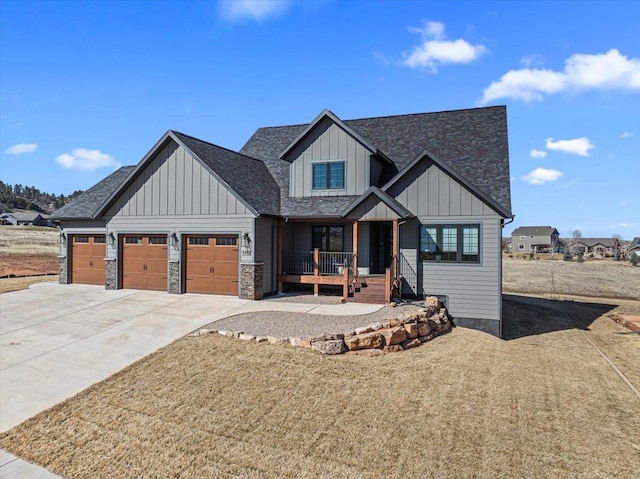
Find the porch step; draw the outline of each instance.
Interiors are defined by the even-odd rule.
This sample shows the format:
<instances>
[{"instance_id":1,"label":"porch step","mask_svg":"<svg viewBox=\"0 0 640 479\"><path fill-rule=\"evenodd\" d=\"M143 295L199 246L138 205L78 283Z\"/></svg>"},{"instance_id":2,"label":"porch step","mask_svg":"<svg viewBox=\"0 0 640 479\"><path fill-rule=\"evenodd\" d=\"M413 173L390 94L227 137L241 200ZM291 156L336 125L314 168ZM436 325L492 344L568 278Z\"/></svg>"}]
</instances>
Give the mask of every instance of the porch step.
<instances>
[{"instance_id":1,"label":"porch step","mask_svg":"<svg viewBox=\"0 0 640 479\"><path fill-rule=\"evenodd\" d=\"M351 290L352 296L352 300L358 302L378 304L385 304L385 283L366 281L368 282L358 282L353 284Z\"/></svg>"}]
</instances>

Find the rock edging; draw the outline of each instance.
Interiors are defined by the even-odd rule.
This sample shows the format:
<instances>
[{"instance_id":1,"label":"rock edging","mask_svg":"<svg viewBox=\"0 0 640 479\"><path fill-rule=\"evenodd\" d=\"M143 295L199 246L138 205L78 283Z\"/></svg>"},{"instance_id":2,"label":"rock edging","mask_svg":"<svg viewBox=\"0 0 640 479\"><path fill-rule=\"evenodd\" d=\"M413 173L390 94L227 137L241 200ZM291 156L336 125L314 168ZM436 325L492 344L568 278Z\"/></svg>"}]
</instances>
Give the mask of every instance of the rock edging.
<instances>
[{"instance_id":1,"label":"rock edging","mask_svg":"<svg viewBox=\"0 0 640 479\"><path fill-rule=\"evenodd\" d=\"M399 314L397 318L382 322L378 322L343 333L324 334L316 337L308 338L291 337L287 338L279 338L260 336L256 336L239 331L214 330L203 328L193 333L193 337L213 333L246 341L265 342L272 344L290 344L296 347L305 347L326 355L333 355L342 354L368 356L370 357L399 352L417 347L439 336L450 332L452 325L451 318L437 297L432 296L425 299L422 310Z\"/></svg>"}]
</instances>

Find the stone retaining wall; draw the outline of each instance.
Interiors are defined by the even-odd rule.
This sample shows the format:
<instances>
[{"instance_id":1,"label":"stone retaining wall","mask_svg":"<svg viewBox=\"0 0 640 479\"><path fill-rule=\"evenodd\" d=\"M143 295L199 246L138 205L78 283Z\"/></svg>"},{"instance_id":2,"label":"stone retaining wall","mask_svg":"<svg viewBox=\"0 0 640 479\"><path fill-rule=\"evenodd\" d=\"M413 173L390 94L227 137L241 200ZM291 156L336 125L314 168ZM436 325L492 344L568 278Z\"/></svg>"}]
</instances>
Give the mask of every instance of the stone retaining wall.
<instances>
[{"instance_id":1,"label":"stone retaining wall","mask_svg":"<svg viewBox=\"0 0 640 479\"><path fill-rule=\"evenodd\" d=\"M375 323L343 333L325 334L317 337L307 338L294 337L288 338L279 338L255 336L241 332L202 329L194 333L195 336L216 332L222 335L237 338L243 340L261 342L267 341L272 344L288 344L299 347L306 347L323 354L330 355L343 354L369 356L376 356L398 352L417 347L440 335L448 333L451 329L452 323L447 311L437 297L428 297L421 311L399 314L397 318L382 322Z\"/></svg>"}]
</instances>

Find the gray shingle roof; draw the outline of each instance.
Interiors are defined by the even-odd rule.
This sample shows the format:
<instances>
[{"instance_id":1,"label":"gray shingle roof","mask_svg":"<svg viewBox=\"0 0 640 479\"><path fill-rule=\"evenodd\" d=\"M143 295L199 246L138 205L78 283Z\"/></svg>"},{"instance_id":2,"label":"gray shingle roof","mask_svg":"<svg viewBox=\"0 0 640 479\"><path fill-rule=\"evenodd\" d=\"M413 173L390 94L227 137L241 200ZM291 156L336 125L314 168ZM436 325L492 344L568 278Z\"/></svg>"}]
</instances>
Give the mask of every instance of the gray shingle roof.
<instances>
[{"instance_id":1,"label":"gray shingle roof","mask_svg":"<svg viewBox=\"0 0 640 479\"><path fill-rule=\"evenodd\" d=\"M120 168L104 179L81 194L70 202L52 213L50 219L64 219L68 218L83 219L87 219L94 218L104 203L120 185L124 183L125 181L135 168L135 166L125 166Z\"/></svg>"},{"instance_id":2,"label":"gray shingle roof","mask_svg":"<svg viewBox=\"0 0 640 479\"><path fill-rule=\"evenodd\" d=\"M348 207L353 202L359 198L358 196L324 196L320 197L290 198L286 197L282 198L281 215L285 217L289 217L294 218L311 216L316 217L341 217L342 211Z\"/></svg>"},{"instance_id":3,"label":"gray shingle roof","mask_svg":"<svg viewBox=\"0 0 640 479\"><path fill-rule=\"evenodd\" d=\"M503 105L483 108L348 120L343 122L387 155L395 163L383 173L381 182L385 183L406 166L417 158L424 150L428 150L458 173L480 191L494 200L509 212L511 211L510 182L506 111ZM281 189L281 198L288 198L288 163L277 159L280 153L305 130L307 124L258 129L240 151L245 154L263 160Z\"/></svg>"},{"instance_id":4,"label":"gray shingle roof","mask_svg":"<svg viewBox=\"0 0 640 479\"><path fill-rule=\"evenodd\" d=\"M178 132L173 131L176 137L225 182L259 214L278 215L280 211L280 199L278 186L268 169L263 161L221 147Z\"/></svg>"},{"instance_id":5,"label":"gray shingle roof","mask_svg":"<svg viewBox=\"0 0 640 479\"><path fill-rule=\"evenodd\" d=\"M512 236L523 235L549 236L554 233L558 235L558 231L554 228L549 226L522 226L517 228L512 232Z\"/></svg>"}]
</instances>

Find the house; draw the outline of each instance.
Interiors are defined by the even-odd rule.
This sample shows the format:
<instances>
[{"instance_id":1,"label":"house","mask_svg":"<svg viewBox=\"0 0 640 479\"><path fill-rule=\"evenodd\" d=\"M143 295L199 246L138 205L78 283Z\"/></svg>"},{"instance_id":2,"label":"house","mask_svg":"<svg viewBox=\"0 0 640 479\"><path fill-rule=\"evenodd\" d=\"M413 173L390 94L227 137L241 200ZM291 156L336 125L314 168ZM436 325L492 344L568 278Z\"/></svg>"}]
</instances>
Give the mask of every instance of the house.
<instances>
[{"instance_id":1,"label":"house","mask_svg":"<svg viewBox=\"0 0 640 479\"><path fill-rule=\"evenodd\" d=\"M572 241L572 249L576 252L590 253L597 254L603 257L610 257L614 256L616 251L621 251L621 241L616 238L580 238Z\"/></svg>"},{"instance_id":2,"label":"house","mask_svg":"<svg viewBox=\"0 0 640 479\"><path fill-rule=\"evenodd\" d=\"M5 225L32 226L48 226L48 219L36 211L28 210L6 210L0 214L0 224Z\"/></svg>"},{"instance_id":3,"label":"house","mask_svg":"<svg viewBox=\"0 0 640 479\"><path fill-rule=\"evenodd\" d=\"M259 128L238 153L175 131L166 132L137 165L119 169L53 214L61 225L60 281L104 284L106 288L154 289L176 293L228 294L255 300L296 285L308 285L316 294L327 288L339 288L346 300L388 302L392 296L440 295L458 324L501 335L501 240L503 223L511 217L506 107L501 106L453 111L345 120L325 109L309 124Z\"/></svg>"},{"instance_id":4,"label":"house","mask_svg":"<svg viewBox=\"0 0 640 479\"><path fill-rule=\"evenodd\" d=\"M633 254L640 256L640 237L634 237L631 241L622 248L624 255L629 260Z\"/></svg>"},{"instance_id":5,"label":"house","mask_svg":"<svg viewBox=\"0 0 640 479\"><path fill-rule=\"evenodd\" d=\"M511 241L512 245L511 252L519 252L556 253L560 252L560 243L558 230L550 226L523 226L515 229L512 233Z\"/></svg>"}]
</instances>

